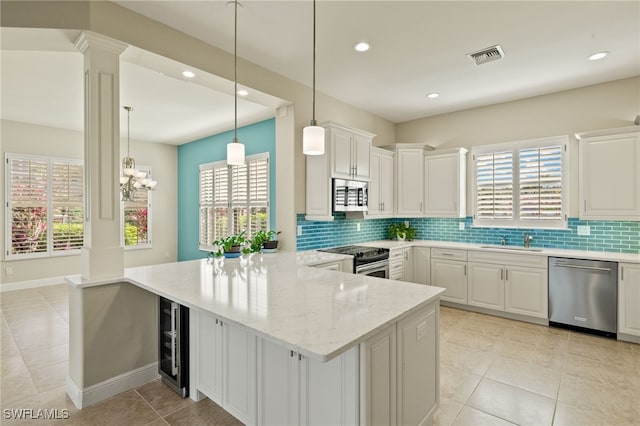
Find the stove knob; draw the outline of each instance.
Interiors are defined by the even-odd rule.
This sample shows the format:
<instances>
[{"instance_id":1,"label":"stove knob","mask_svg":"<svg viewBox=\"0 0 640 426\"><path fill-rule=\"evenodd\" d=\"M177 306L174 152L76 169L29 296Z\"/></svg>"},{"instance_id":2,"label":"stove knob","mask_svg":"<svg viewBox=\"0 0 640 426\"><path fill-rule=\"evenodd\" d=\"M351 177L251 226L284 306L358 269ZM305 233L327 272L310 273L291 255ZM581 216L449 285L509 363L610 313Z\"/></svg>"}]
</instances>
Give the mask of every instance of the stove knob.
<instances>
[{"instance_id":1,"label":"stove knob","mask_svg":"<svg viewBox=\"0 0 640 426\"><path fill-rule=\"evenodd\" d=\"M357 252L355 255L355 257L363 257L364 253L362 252Z\"/></svg>"}]
</instances>

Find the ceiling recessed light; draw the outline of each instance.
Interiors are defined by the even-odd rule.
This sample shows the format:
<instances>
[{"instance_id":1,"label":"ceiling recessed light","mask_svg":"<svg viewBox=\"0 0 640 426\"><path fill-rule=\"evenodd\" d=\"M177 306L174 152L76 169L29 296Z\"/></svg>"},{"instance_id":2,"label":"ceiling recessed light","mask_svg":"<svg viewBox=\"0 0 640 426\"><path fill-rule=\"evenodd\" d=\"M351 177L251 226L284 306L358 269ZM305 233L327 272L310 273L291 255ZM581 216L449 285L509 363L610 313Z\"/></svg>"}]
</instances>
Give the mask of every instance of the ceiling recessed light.
<instances>
[{"instance_id":1,"label":"ceiling recessed light","mask_svg":"<svg viewBox=\"0 0 640 426\"><path fill-rule=\"evenodd\" d=\"M195 73L187 70L188 71L183 71L182 74L185 78L193 78L195 77Z\"/></svg>"},{"instance_id":2,"label":"ceiling recessed light","mask_svg":"<svg viewBox=\"0 0 640 426\"><path fill-rule=\"evenodd\" d=\"M249 94L247 90L243 89L239 89L241 90L238 90L237 94L240 96L247 96Z\"/></svg>"},{"instance_id":3,"label":"ceiling recessed light","mask_svg":"<svg viewBox=\"0 0 640 426\"><path fill-rule=\"evenodd\" d=\"M352 48L358 52L365 52L371 49L371 44L365 41L363 41L356 43Z\"/></svg>"},{"instance_id":4,"label":"ceiling recessed light","mask_svg":"<svg viewBox=\"0 0 640 426\"><path fill-rule=\"evenodd\" d=\"M432 93L427 94L427 97L431 99L439 98L440 94L436 92L432 92Z\"/></svg>"},{"instance_id":5,"label":"ceiling recessed light","mask_svg":"<svg viewBox=\"0 0 640 426\"><path fill-rule=\"evenodd\" d=\"M609 52L605 51L601 51L603 52L598 52L593 54L589 56L589 60L595 61L596 60L602 59L607 56Z\"/></svg>"}]
</instances>

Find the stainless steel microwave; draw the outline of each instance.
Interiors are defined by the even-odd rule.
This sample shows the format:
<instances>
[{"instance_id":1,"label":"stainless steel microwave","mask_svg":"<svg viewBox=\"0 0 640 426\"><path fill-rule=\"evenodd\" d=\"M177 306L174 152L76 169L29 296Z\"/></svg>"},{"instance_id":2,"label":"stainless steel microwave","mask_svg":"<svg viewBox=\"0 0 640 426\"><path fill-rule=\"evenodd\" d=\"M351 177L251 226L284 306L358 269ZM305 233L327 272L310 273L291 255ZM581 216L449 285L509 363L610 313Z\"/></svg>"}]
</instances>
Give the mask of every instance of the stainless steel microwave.
<instances>
[{"instance_id":1,"label":"stainless steel microwave","mask_svg":"<svg viewBox=\"0 0 640 426\"><path fill-rule=\"evenodd\" d=\"M333 211L340 212L367 211L368 197L368 183L360 181L339 179L333 179L332 185L333 193Z\"/></svg>"}]
</instances>

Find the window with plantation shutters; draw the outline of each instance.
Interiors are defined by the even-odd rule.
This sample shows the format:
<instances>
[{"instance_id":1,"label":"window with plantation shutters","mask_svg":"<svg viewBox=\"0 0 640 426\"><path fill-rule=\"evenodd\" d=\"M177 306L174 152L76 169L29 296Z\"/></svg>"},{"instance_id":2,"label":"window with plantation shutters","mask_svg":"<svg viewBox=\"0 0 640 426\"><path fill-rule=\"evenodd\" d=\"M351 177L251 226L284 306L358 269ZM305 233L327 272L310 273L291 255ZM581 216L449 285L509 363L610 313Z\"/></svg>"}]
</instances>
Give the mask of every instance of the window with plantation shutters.
<instances>
[{"instance_id":1,"label":"window with plantation shutters","mask_svg":"<svg viewBox=\"0 0 640 426\"><path fill-rule=\"evenodd\" d=\"M83 195L84 183L82 162L78 160L7 154L5 159L7 188L6 199L6 214L7 226L5 252L7 259L38 257L65 254L78 254L83 245L84 229L84 206Z\"/></svg>"},{"instance_id":2,"label":"window with plantation shutters","mask_svg":"<svg viewBox=\"0 0 640 426\"><path fill-rule=\"evenodd\" d=\"M131 249L150 248L152 242L151 235L152 225L151 221L152 217L152 205L151 201L152 195L152 191L146 190L139 190L134 193L133 200L121 201L122 244L125 249ZM149 166L138 165L137 168L141 171L146 172L148 177L152 177L152 170Z\"/></svg>"},{"instance_id":3,"label":"window with plantation shutters","mask_svg":"<svg viewBox=\"0 0 640 426\"><path fill-rule=\"evenodd\" d=\"M266 153L246 157L245 165L237 166L228 166L225 161L200 165L200 183L199 230L200 248L204 250L213 250L213 241L222 237L244 231L249 238L258 230L269 230L269 157Z\"/></svg>"},{"instance_id":4,"label":"window with plantation shutters","mask_svg":"<svg viewBox=\"0 0 640 426\"><path fill-rule=\"evenodd\" d=\"M538 228L567 228L568 196L568 154L567 149L568 137L563 136L488 146L472 147L473 171L473 214L474 226Z\"/></svg>"}]
</instances>

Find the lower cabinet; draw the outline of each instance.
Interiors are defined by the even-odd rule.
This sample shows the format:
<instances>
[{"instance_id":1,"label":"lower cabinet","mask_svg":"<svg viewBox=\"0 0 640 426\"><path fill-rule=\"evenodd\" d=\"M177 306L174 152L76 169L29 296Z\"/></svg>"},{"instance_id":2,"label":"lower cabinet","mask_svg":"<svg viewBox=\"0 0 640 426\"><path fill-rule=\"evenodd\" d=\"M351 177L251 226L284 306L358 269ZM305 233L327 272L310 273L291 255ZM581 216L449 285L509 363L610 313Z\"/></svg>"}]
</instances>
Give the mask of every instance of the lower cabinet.
<instances>
[{"instance_id":1,"label":"lower cabinet","mask_svg":"<svg viewBox=\"0 0 640 426\"><path fill-rule=\"evenodd\" d=\"M446 292L441 296L441 300L463 304L467 304L467 264L466 259L467 253L463 250L435 249L431 249L431 285L446 288Z\"/></svg>"},{"instance_id":2,"label":"lower cabinet","mask_svg":"<svg viewBox=\"0 0 640 426\"><path fill-rule=\"evenodd\" d=\"M413 253L414 247L405 247L403 250L403 255L404 259L403 266L403 281L414 282L414 266Z\"/></svg>"},{"instance_id":3,"label":"lower cabinet","mask_svg":"<svg viewBox=\"0 0 640 426\"><path fill-rule=\"evenodd\" d=\"M430 280L430 269L431 263L430 254L431 250L429 247L425 247L415 246L413 249L413 270L414 274L413 278L413 282L421 284L429 285L431 281Z\"/></svg>"},{"instance_id":4,"label":"lower cabinet","mask_svg":"<svg viewBox=\"0 0 640 426\"><path fill-rule=\"evenodd\" d=\"M229 412L245 424L254 422L256 410L256 337L245 328L228 323L204 311L199 311L198 315L197 382L198 390Z\"/></svg>"},{"instance_id":5,"label":"lower cabinet","mask_svg":"<svg viewBox=\"0 0 640 426\"><path fill-rule=\"evenodd\" d=\"M634 264L620 263L618 274L619 279L618 290L618 332L634 336L640 336L640 264Z\"/></svg>"},{"instance_id":6,"label":"lower cabinet","mask_svg":"<svg viewBox=\"0 0 640 426\"><path fill-rule=\"evenodd\" d=\"M548 281L546 263L546 256L535 256L515 254L503 254L469 251L468 304L484 308L544 319L548 318Z\"/></svg>"}]
</instances>

